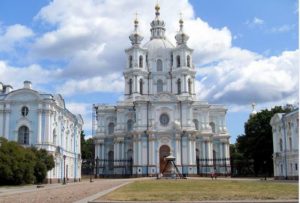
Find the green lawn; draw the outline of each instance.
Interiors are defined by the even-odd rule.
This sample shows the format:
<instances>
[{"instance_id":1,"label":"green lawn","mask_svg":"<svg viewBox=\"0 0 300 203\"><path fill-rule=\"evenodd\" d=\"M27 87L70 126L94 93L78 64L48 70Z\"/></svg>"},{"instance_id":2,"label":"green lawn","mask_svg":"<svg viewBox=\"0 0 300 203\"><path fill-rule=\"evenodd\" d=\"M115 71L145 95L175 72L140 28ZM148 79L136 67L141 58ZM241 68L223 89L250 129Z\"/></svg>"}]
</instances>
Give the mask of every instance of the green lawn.
<instances>
[{"instance_id":1,"label":"green lawn","mask_svg":"<svg viewBox=\"0 0 300 203\"><path fill-rule=\"evenodd\" d=\"M123 187L101 198L103 200L145 201L157 201L161 200L170 201L184 201L217 200L236 200L281 199L298 199L298 185L294 183L283 183L271 181L266 182L257 180L251 181L228 180L193 180L155 180L137 181Z\"/></svg>"}]
</instances>

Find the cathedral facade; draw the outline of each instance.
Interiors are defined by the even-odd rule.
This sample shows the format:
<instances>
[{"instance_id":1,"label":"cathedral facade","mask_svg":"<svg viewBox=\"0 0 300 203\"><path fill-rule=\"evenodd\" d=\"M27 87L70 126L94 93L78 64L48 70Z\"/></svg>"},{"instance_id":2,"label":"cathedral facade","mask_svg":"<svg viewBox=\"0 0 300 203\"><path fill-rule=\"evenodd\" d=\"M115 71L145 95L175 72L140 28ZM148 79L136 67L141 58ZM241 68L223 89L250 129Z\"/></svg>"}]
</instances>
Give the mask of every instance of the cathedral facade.
<instances>
[{"instance_id":1,"label":"cathedral facade","mask_svg":"<svg viewBox=\"0 0 300 203\"><path fill-rule=\"evenodd\" d=\"M195 86L195 78L196 70L193 64L193 50L187 44L189 37L183 30L184 22L181 18L179 24L179 30L175 37L176 45L172 44L165 36L165 23L160 17L160 8L158 4L155 8L155 18L151 23L151 37L149 41L142 45L143 38L138 29L139 20L134 20L134 30L129 37L132 46L125 50L127 57L127 62L124 72L125 84L124 100L119 102L115 105L94 104L96 119L94 138L95 144L95 157L98 161L96 171L97 175L116 175L129 172L123 166L125 160L132 160L129 171L133 176L152 176L162 173L166 162L165 156L171 155L176 158L175 163L180 172L187 175L208 174L215 172L225 174L230 174L229 147L229 135L227 131L225 119L227 109L221 105L212 105L205 101L197 101Z\"/></svg>"}]
</instances>

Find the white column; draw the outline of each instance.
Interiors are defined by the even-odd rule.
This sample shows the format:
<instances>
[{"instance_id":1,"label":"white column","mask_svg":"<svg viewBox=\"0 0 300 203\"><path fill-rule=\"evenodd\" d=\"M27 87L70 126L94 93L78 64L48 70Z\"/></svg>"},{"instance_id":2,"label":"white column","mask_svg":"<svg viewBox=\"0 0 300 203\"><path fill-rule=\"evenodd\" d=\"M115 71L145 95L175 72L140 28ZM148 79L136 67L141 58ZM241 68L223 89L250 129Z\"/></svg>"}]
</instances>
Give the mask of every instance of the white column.
<instances>
[{"instance_id":1,"label":"white column","mask_svg":"<svg viewBox=\"0 0 300 203\"><path fill-rule=\"evenodd\" d=\"M225 158L230 158L229 151L230 151L229 147L229 143L226 143L225 146ZM230 164L230 160L227 160L226 163L228 166Z\"/></svg>"},{"instance_id":2,"label":"white column","mask_svg":"<svg viewBox=\"0 0 300 203\"><path fill-rule=\"evenodd\" d=\"M50 140L49 138L50 136L50 132L49 134L50 130L50 112L49 110L45 112L45 129L44 133L45 133L44 135L45 139L45 143L47 143L48 144ZM65 147L66 145L64 137L62 141L64 144Z\"/></svg>"},{"instance_id":3,"label":"white column","mask_svg":"<svg viewBox=\"0 0 300 203\"><path fill-rule=\"evenodd\" d=\"M0 136L4 136L4 107L1 103L0 106Z\"/></svg>"},{"instance_id":4,"label":"white column","mask_svg":"<svg viewBox=\"0 0 300 203\"><path fill-rule=\"evenodd\" d=\"M180 136L178 133L176 140L176 153L177 151L176 156L176 163L177 165L181 165L181 144L180 140L181 142Z\"/></svg>"},{"instance_id":5,"label":"white column","mask_svg":"<svg viewBox=\"0 0 300 203\"><path fill-rule=\"evenodd\" d=\"M183 92L186 92L187 91L187 87L186 89L187 86L186 81L186 75L184 75L183 82Z\"/></svg>"},{"instance_id":6,"label":"white column","mask_svg":"<svg viewBox=\"0 0 300 203\"><path fill-rule=\"evenodd\" d=\"M105 149L104 144L101 144L101 156L100 154L101 159L105 159Z\"/></svg>"},{"instance_id":7,"label":"white column","mask_svg":"<svg viewBox=\"0 0 300 203\"><path fill-rule=\"evenodd\" d=\"M121 159L125 159L125 150L124 152L125 148L125 145L124 140L121 144Z\"/></svg>"},{"instance_id":8,"label":"white column","mask_svg":"<svg viewBox=\"0 0 300 203\"><path fill-rule=\"evenodd\" d=\"M37 137L37 144L41 144L42 129L42 110L38 109L38 122Z\"/></svg>"},{"instance_id":9,"label":"white column","mask_svg":"<svg viewBox=\"0 0 300 203\"><path fill-rule=\"evenodd\" d=\"M138 151L137 138L135 135L133 138L133 164L136 165L138 164Z\"/></svg>"},{"instance_id":10,"label":"white column","mask_svg":"<svg viewBox=\"0 0 300 203\"><path fill-rule=\"evenodd\" d=\"M49 143L51 143L52 145L53 141L53 124L52 126L53 120L53 111L51 110L49 114ZM73 146L71 142L70 147L70 149L74 149L73 148ZM71 137L71 132L70 135ZM71 151L73 150L69 150Z\"/></svg>"},{"instance_id":11,"label":"white column","mask_svg":"<svg viewBox=\"0 0 300 203\"><path fill-rule=\"evenodd\" d=\"M5 132L4 137L7 139L9 139L9 135L10 119L10 104L6 104L5 117Z\"/></svg>"},{"instance_id":12,"label":"white column","mask_svg":"<svg viewBox=\"0 0 300 203\"><path fill-rule=\"evenodd\" d=\"M141 165L142 163L142 148L141 139L141 135L138 135L138 165Z\"/></svg>"},{"instance_id":13,"label":"white column","mask_svg":"<svg viewBox=\"0 0 300 203\"><path fill-rule=\"evenodd\" d=\"M213 147L211 141L208 141L207 143L208 147L207 145L208 151L208 157L206 158L211 159L213 159ZM209 165L210 163L212 166L213 162L214 161L210 161Z\"/></svg>"},{"instance_id":14,"label":"white column","mask_svg":"<svg viewBox=\"0 0 300 203\"><path fill-rule=\"evenodd\" d=\"M192 165L193 160L192 162L193 156L192 146L192 142L193 142L191 138L189 136L188 141L188 149L189 151L188 156L189 160L188 164L191 165Z\"/></svg>"}]
</instances>

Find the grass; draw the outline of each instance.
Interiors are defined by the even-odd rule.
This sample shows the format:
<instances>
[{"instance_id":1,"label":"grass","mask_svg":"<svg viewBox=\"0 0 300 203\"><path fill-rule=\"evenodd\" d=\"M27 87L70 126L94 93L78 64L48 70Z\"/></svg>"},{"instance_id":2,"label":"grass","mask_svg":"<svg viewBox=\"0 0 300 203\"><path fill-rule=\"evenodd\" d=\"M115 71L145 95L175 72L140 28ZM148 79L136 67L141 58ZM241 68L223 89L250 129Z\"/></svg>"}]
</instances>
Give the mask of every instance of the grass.
<instances>
[{"instance_id":1,"label":"grass","mask_svg":"<svg viewBox=\"0 0 300 203\"><path fill-rule=\"evenodd\" d=\"M258 181L224 180L205 180L155 180L137 181L123 187L108 194L101 198L102 200L129 201L189 201L214 200L265 200L282 199L280 200L289 199L298 199L298 185L294 183L283 183L271 181L267 182Z\"/></svg>"}]
</instances>

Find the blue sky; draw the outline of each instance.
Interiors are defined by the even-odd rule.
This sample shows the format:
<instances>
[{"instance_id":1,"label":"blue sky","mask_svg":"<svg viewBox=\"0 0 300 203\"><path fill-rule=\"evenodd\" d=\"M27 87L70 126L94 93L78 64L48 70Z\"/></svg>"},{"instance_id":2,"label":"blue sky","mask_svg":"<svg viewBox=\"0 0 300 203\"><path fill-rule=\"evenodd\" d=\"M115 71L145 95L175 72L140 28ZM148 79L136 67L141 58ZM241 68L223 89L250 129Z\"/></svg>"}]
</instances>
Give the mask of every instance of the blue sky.
<instances>
[{"instance_id":1,"label":"blue sky","mask_svg":"<svg viewBox=\"0 0 300 203\"><path fill-rule=\"evenodd\" d=\"M122 98L123 90L123 82L122 73L125 62L124 49L130 46L128 36L133 28L132 22L135 11L139 13L141 31L145 37L143 44L149 40L149 23L154 17L154 7L156 0L151 1L121 0L117 1L89 0L41 0L37 1L1 0L0 5L0 81L13 85L14 89L22 87L22 81L31 80L35 89L53 93L61 93L71 111L82 114L85 120L85 131L90 135L91 123L91 104L96 103L113 103ZM298 35L298 0L242 0L229 0L225 1L209 0L179 0L175 2L170 0L161 0L161 14L166 23L168 38L172 41L178 28L178 13L183 12L185 23L185 31L190 35L189 46L194 49L194 62L198 70L196 87L200 100L223 104L228 107L227 125L233 143L238 135L243 133L244 123L248 118L251 111L251 102L257 103L257 110L288 103L297 103L299 82L298 73L299 66Z\"/></svg>"}]
</instances>

